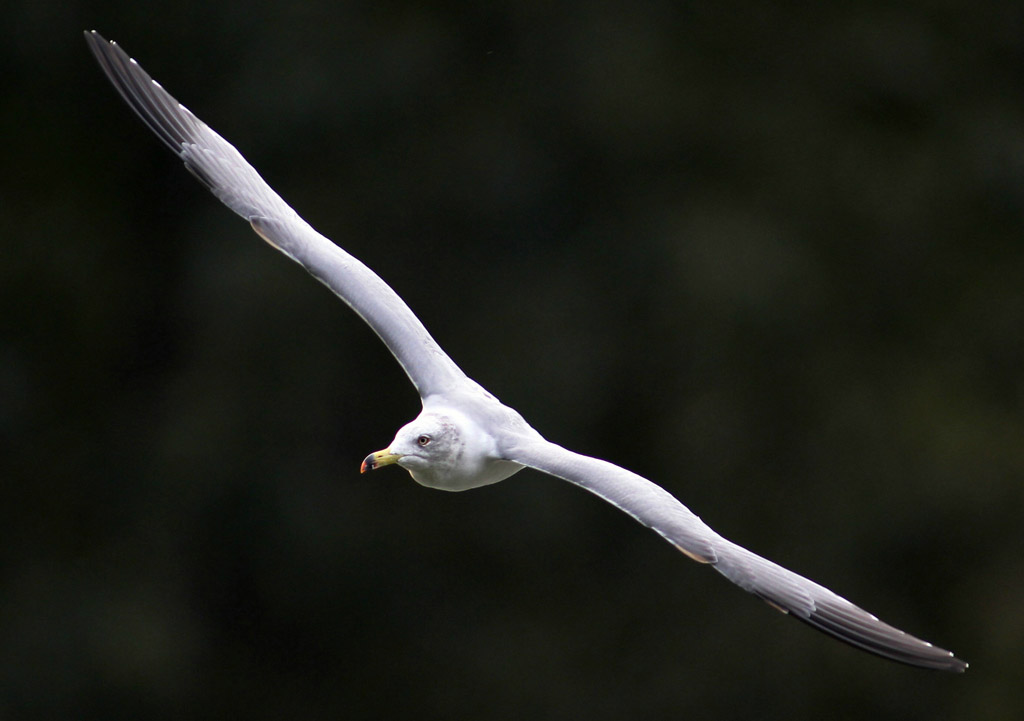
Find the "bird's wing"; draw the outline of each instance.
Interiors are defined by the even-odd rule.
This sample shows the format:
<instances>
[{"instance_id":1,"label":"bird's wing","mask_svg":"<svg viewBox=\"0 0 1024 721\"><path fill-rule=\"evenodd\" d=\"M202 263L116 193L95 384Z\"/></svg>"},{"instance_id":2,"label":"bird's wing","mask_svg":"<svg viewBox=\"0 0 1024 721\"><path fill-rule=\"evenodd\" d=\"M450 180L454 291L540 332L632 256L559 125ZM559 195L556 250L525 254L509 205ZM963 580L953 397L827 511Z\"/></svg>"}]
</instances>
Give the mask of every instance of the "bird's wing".
<instances>
[{"instance_id":1,"label":"bird's wing","mask_svg":"<svg viewBox=\"0 0 1024 721\"><path fill-rule=\"evenodd\" d=\"M397 359L422 397L444 392L468 379L440 347L402 299L380 277L355 258L313 229L271 188L236 149L171 96L114 42L109 42L93 31L84 33L89 46L109 80L146 125L183 161L188 169L224 204L248 221L262 238L299 264L341 298L376 332Z\"/></svg>"},{"instance_id":2,"label":"bird's wing","mask_svg":"<svg viewBox=\"0 0 1024 721\"><path fill-rule=\"evenodd\" d=\"M525 438L506 449L506 458L581 486L627 513L642 524L654 530L693 560L709 564L732 582L765 601L771 606L856 647L902 663L926 668L962 672L968 665L952 654L884 623L826 588L761 557L722 537L664 489L642 477L606 461L578 454L545 440Z\"/></svg>"}]
</instances>

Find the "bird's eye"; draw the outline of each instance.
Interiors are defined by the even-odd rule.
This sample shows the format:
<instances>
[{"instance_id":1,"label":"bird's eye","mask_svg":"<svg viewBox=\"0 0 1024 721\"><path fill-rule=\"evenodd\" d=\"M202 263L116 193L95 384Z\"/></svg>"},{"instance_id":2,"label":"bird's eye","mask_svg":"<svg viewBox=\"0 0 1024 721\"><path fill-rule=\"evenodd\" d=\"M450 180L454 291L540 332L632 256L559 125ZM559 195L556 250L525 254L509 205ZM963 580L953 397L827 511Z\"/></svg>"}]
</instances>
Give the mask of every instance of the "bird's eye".
<instances>
[{"instance_id":1,"label":"bird's eye","mask_svg":"<svg viewBox=\"0 0 1024 721\"><path fill-rule=\"evenodd\" d=\"M422 435L418 437L417 441L420 446L425 446L429 444L432 438L428 435Z\"/></svg>"}]
</instances>

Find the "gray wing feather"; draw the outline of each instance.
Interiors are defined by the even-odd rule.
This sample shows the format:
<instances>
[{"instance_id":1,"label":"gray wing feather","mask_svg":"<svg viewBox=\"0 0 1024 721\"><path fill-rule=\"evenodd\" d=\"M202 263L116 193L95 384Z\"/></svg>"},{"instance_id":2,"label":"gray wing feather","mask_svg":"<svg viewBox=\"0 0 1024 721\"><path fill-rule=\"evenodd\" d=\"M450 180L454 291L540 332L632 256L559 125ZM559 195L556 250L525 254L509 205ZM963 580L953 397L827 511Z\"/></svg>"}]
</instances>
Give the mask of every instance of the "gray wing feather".
<instances>
[{"instance_id":1,"label":"gray wing feather","mask_svg":"<svg viewBox=\"0 0 1024 721\"><path fill-rule=\"evenodd\" d=\"M645 478L605 461L575 453L544 440L523 440L505 451L506 458L576 484L606 500L655 531L694 560L709 564L729 580L783 612L856 647L899 662L925 668L962 672L968 665L951 653L890 626L826 588L753 553L721 536L665 490Z\"/></svg>"},{"instance_id":2,"label":"gray wing feather","mask_svg":"<svg viewBox=\"0 0 1024 721\"><path fill-rule=\"evenodd\" d=\"M117 45L93 31L84 33L89 46L109 80L146 125L182 160L188 169L225 205L250 222L255 231L273 246L298 263L341 298L375 331L394 355L423 397L444 392L468 379L439 346L404 301L373 271L312 228L271 188L236 149L171 96Z\"/></svg>"}]
</instances>

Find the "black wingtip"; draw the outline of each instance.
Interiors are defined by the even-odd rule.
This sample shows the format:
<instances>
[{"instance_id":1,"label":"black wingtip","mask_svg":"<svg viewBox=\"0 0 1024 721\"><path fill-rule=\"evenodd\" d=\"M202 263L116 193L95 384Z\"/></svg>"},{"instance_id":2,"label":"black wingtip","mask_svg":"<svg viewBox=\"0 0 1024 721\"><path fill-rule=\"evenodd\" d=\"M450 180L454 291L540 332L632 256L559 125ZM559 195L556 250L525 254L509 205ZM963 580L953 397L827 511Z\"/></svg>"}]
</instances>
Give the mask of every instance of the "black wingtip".
<instances>
[{"instance_id":1,"label":"black wingtip","mask_svg":"<svg viewBox=\"0 0 1024 721\"><path fill-rule=\"evenodd\" d=\"M91 44L105 44L108 42L96 29L82 31L87 42Z\"/></svg>"},{"instance_id":2,"label":"black wingtip","mask_svg":"<svg viewBox=\"0 0 1024 721\"><path fill-rule=\"evenodd\" d=\"M956 673L964 673L968 667L968 663L956 657L953 653L930 644L877 620L874 628L864 627L848 618L843 618L835 613L836 609L820 608L808 617L796 613L791 616L851 646L905 665L931 670Z\"/></svg>"}]
</instances>

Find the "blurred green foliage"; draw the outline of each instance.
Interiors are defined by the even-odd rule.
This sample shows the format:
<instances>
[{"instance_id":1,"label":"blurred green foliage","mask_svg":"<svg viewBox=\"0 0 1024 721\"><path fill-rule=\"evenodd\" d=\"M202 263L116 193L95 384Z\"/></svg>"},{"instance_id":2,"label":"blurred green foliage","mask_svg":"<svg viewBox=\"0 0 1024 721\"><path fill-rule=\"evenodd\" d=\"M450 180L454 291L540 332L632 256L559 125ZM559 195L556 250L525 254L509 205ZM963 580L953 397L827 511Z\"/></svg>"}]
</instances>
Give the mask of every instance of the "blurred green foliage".
<instances>
[{"instance_id":1,"label":"blurred green foliage","mask_svg":"<svg viewBox=\"0 0 1024 721\"><path fill-rule=\"evenodd\" d=\"M1003 0L985 3L533 2L66 2L14 0L0 43L0 126L5 148L0 186L0 479L0 718L451 718L1021 719L1024 701L1024 5ZM973 665L963 678L916 671L858 653L772 613L617 512L579 490L527 471L498 486L458 495L420 489L401 471L360 478L357 464L418 411L415 393L375 337L335 298L264 244L193 181L108 88L79 35L92 27L124 45L170 91L237 146L307 219L385 276L465 370L561 444L623 464L665 485L723 534L827 585L896 625L955 651Z\"/></svg>"}]
</instances>

